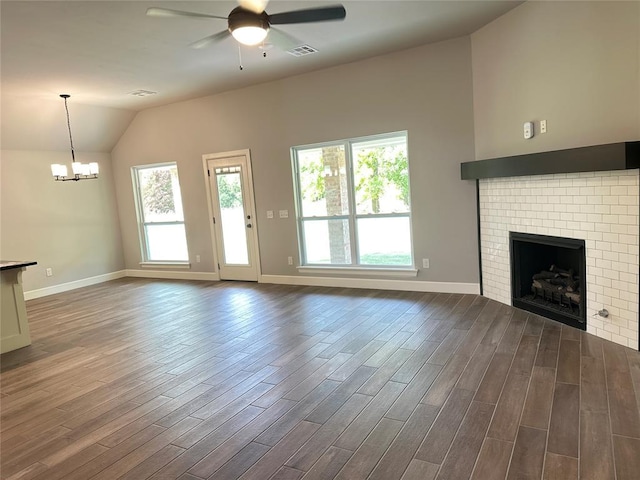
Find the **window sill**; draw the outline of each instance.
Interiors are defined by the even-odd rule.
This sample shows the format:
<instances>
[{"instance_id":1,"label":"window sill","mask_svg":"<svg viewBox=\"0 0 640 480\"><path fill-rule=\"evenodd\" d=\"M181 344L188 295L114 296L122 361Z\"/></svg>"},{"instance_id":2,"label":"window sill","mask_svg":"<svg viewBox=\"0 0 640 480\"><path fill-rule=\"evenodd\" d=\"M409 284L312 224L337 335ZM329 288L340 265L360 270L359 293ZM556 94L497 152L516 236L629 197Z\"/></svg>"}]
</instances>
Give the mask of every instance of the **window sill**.
<instances>
[{"instance_id":1,"label":"window sill","mask_svg":"<svg viewBox=\"0 0 640 480\"><path fill-rule=\"evenodd\" d=\"M416 268L408 267L404 268L400 267L392 267L388 268L376 267L349 267L327 266L301 266L296 268L301 273L328 273L344 275L348 275L367 276L371 277L375 276L398 277L416 277L418 272Z\"/></svg>"},{"instance_id":2,"label":"window sill","mask_svg":"<svg viewBox=\"0 0 640 480\"><path fill-rule=\"evenodd\" d=\"M184 269L190 269L191 267L190 262L183 262L173 261L175 262L167 261L148 261L146 262L140 262L139 265L143 268L155 268L159 267L163 268Z\"/></svg>"}]
</instances>

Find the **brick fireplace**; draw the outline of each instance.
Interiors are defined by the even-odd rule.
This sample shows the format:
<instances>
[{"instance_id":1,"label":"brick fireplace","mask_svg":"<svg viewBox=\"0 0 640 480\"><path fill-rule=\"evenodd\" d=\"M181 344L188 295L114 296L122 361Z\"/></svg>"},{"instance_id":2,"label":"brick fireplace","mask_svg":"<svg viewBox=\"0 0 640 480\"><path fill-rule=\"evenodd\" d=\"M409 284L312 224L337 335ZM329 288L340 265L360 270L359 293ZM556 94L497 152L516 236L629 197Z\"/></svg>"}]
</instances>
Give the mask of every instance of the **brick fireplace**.
<instances>
[{"instance_id":1,"label":"brick fireplace","mask_svg":"<svg viewBox=\"0 0 640 480\"><path fill-rule=\"evenodd\" d=\"M589 333L638 350L639 332L639 220L640 177L638 168L631 169L525 175L502 176L491 178L484 174L476 175L478 191L479 233L483 295L512 306L512 277L510 263L510 232L584 240L586 264L586 328ZM606 319L596 313L604 308L610 315ZM483 162L470 162L463 165L463 178L465 178L464 165L478 164ZM467 172L466 178L475 178Z\"/></svg>"}]
</instances>

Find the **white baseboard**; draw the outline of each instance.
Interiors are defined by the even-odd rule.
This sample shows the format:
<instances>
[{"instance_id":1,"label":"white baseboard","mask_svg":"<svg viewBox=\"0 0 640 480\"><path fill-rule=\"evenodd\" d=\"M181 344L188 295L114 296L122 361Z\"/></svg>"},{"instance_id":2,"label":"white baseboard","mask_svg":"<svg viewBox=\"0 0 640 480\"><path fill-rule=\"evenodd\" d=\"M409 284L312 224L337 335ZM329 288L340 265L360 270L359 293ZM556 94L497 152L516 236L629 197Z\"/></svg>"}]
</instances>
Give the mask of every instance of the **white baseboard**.
<instances>
[{"instance_id":1,"label":"white baseboard","mask_svg":"<svg viewBox=\"0 0 640 480\"><path fill-rule=\"evenodd\" d=\"M206 272L174 271L148 270L140 270L128 269L124 271L126 272L126 277L149 278L165 279L188 280L217 281L221 280L218 273Z\"/></svg>"},{"instance_id":2,"label":"white baseboard","mask_svg":"<svg viewBox=\"0 0 640 480\"><path fill-rule=\"evenodd\" d=\"M261 275L259 282L264 283L294 285L335 287L392 290L443 293L480 294L480 285L476 283L438 282L400 280L378 279L348 278L324 277L298 276L270 275Z\"/></svg>"},{"instance_id":3,"label":"white baseboard","mask_svg":"<svg viewBox=\"0 0 640 480\"><path fill-rule=\"evenodd\" d=\"M126 276L125 270L118 271L82 279L70 282L34 290L26 291L24 293L25 300L29 300L60 293L116 279L122 278Z\"/></svg>"},{"instance_id":4,"label":"white baseboard","mask_svg":"<svg viewBox=\"0 0 640 480\"><path fill-rule=\"evenodd\" d=\"M442 293L479 294L480 290L479 284L473 283L438 282L378 279L323 277L271 275L260 275L259 283L295 285L374 289ZM124 277L211 281L220 281L219 274L208 272L192 272L127 269L39 289L24 292L25 301L64 292Z\"/></svg>"}]
</instances>

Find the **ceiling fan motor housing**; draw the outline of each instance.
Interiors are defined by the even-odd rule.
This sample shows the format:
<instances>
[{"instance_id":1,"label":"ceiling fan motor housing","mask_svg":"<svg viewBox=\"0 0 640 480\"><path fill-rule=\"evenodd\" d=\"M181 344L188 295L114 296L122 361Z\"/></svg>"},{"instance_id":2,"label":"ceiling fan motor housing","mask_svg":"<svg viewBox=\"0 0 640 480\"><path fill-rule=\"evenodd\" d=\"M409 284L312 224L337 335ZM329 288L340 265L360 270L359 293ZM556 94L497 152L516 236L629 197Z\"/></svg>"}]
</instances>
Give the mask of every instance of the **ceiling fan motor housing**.
<instances>
[{"instance_id":1,"label":"ceiling fan motor housing","mask_svg":"<svg viewBox=\"0 0 640 480\"><path fill-rule=\"evenodd\" d=\"M249 26L262 28L264 30L268 30L270 26L269 21L269 17L266 12L256 13L241 7L235 7L228 16L228 28L231 33L236 29L242 27L247 27Z\"/></svg>"}]
</instances>

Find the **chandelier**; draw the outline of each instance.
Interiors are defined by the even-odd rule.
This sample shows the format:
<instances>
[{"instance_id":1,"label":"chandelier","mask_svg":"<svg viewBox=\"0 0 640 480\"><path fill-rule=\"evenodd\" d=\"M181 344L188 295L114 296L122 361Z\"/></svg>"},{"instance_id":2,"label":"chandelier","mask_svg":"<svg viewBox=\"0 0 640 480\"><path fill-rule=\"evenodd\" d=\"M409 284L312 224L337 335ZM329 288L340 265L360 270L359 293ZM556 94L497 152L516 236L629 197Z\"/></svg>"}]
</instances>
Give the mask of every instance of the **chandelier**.
<instances>
[{"instance_id":1,"label":"chandelier","mask_svg":"<svg viewBox=\"0 0 640 480\"><path fill-rule=\"evenodd\" d=\"M51 170L55 181L75 181L98 178L99 167L97 162L85 163L76 162L70 123L69 113L67 103L67 99L71 96L67 94L61 94L60 97L64 99L67 121L71 151L72 162L71 166L73 175L68 177L68 170L66 165L60 164L51 164Z\"/></svg>"}]
</instances>

